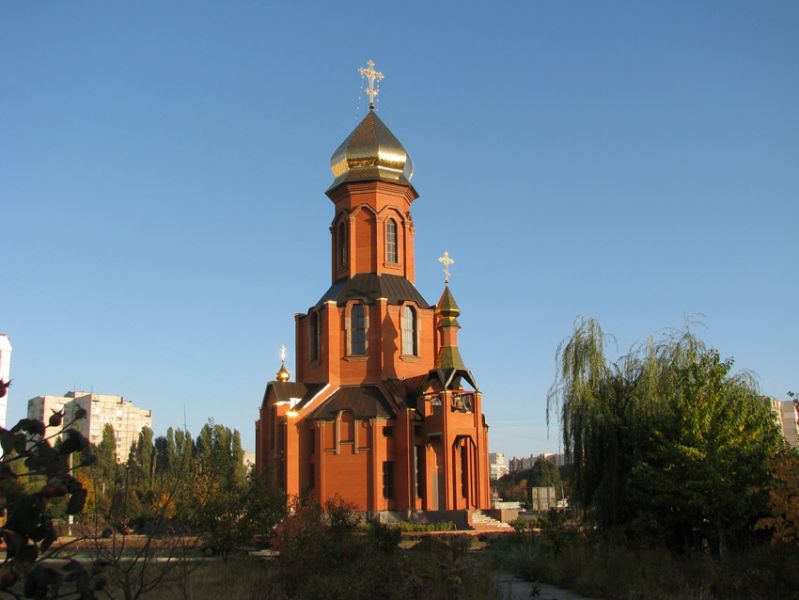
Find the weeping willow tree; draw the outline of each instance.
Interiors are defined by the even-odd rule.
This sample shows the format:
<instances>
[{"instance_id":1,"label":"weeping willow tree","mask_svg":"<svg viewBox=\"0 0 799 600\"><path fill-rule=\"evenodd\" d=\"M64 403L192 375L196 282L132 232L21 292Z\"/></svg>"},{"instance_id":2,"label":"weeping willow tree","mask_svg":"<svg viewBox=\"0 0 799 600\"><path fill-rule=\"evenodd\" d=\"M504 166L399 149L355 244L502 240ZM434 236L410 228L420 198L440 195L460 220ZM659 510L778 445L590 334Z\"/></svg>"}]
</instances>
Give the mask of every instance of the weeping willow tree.
<instances>
[{"instance_id":1,"label":"weeping willow tree","mask_svg":"<svg viewBox=\"0 0 799 600\"><path fill-rule=\"evenodd\" d=\"M724 360L686 328L634 347L616 362L607 359L605 335L596 320L577 319L572 336L558 348L558 373L547 399L547 420L559 410L566 459L572 466L572 501L601 526L622 525L645 514L682 543L713 537L722 552L727 540L748 530L765 508L768 477L764 462L781 448L782 441L768 404L758 393L754 379L749 373L731 374L733 360Z\"/></svg>"}]
</instances>

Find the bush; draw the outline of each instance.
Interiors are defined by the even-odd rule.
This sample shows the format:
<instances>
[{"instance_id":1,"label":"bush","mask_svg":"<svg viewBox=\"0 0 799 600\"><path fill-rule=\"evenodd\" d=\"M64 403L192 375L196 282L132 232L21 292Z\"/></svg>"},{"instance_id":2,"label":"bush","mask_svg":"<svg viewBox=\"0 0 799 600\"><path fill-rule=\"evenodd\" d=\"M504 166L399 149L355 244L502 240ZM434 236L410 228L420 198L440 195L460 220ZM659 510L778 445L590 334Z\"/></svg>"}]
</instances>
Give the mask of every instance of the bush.
<instances>
[{"instance_id":1,"label":"bush","mask_svg":"<svg viewBox=\"0 0 799 600\"><path fill-rule=\"evenodd\" d=\"M280 551L273 571L264 586L270 588L270 598L346 598L355 600L423 598L449 600L456 598L467 600L498 598L492 578L475 558L467 553L470 539L442 539L438 536L426 538L410 551L397 551L401 535L401 527L371 523L367 525L365 533L357 528L359 518L349 506L339 501L324 507L311 503L297 507L293 515L285 519L277 528L273 546Z\"/></svg>"},{"instance_id":2,"label":"bush","mask_svg":"<svg viewBox=\"0 0 799 600\"><path fill-rule=\"evenodd\" d=\"M643 598L686 599L702 598L706 600L763 597L766 590L769 598L799 599L799 553L794 547L761 545L744 548L721 557L705 553L678 554L670 551L664 544L657 545L650 538L643 546L639 540L629 539L627 530L619 529L603 533L595 531L584 532L568 525L550 523L545 526L540 535L519 534L494 539L488 551L492 561L499 567L509 569L528 580L545 582L561 586L591 597L626 600Z\"/></svg>"},{"instance_id":3,"label":"bush","mask_svg":"<svg viewBox=\"0 0 799 600\"><path fill-rule=\"evenodd\" d=\"M445 522L423 523L414 523L401 520L397 526L401 532L415 532L456 531L457 528L454 522L444 521Z\"/></svg>"}]
</instances>

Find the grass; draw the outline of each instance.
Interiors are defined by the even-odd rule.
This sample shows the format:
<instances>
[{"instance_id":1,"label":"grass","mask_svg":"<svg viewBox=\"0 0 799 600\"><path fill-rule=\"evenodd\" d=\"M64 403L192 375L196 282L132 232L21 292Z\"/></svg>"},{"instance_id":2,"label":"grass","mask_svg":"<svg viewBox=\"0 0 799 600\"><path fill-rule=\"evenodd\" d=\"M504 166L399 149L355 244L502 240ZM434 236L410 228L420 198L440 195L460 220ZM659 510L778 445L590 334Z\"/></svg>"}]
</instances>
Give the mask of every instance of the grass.
<instances>
[{"instance_id":1,"label":"grass","mask_svg":"<svg viewBox=\"0 0 799 600\"><path fill-rule=\"evenodd\" d=\"M529 580L554 584L587 596L609 600L667 599L672 600L707 600L765 598L799 599L799 551L765 544L739 549L722 557L701 553L676 554L663 547L645 548L631 548L622 544L578 537L562 538L555 543L545 536L523 534L494 540L488 552L496 569L504 567Z\"/></svg>"},{"instance_id":2,"label":"grass","mask_svg":"<svg viewBox=\"0 0 799 600\"><path fill-rule=\"evenodd\" d=\"M265 560L241 556L226 562L219 560L201 562L196 568L186 570L176 569L171 578L156 589L142 597L148 600L217 600L221 598L235 599L268 598L261 593L270 573L270 565Z\"/></svg>"}]
</instances>

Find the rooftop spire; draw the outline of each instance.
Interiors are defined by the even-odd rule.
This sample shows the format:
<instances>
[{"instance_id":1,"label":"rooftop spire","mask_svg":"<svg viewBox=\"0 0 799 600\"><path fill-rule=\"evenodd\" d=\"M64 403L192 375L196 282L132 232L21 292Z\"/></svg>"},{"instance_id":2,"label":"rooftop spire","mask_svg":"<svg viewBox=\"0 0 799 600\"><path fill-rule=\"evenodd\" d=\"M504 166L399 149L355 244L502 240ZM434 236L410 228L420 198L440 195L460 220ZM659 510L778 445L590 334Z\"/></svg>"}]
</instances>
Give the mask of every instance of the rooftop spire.
<instances>
[{"instance_id":1,"label":"rooftop spire","mask_svg":"<svg viewBox=\"0 0 799 600\"><path fill-rule=\"evenodd\" d=\"M361 67L358 70L359 74L368 80L369 87L363 91L368 95L370 99L369 106L370 110L374 110L375 106L375 99L380 91L375 87L375 83L377 83L379 88L379 83L384 77L383 72L375 71L374 67L375 63L370 58L367 62L367 68Z\"/></svg>"},{"instance_id":2,"label":"rooftop spire","mask_svg":"<svg viewBox=\"0 0 799 600\"><path fill-rule=\"evenodd\" d=\"M281 366L279 370L276 375L276 380L282 382L286 382L290 379L290 375L289 371L285 368L286 349L285 345L282 345L280 350L281 362Z\"/></svg>"},{"instance_id":3,"label":"rooftop spire","mask_svg":"<svg viewBox=\"0 0 799 600\"><path fill-rule=\"evenodd\" d=\"M449 266L455 263L455 260L451 258L445 249L443 256L438 258L438 261L444 265L445 285L448 285L449 280L450 276Z\"/></svg>"}]
</instances>

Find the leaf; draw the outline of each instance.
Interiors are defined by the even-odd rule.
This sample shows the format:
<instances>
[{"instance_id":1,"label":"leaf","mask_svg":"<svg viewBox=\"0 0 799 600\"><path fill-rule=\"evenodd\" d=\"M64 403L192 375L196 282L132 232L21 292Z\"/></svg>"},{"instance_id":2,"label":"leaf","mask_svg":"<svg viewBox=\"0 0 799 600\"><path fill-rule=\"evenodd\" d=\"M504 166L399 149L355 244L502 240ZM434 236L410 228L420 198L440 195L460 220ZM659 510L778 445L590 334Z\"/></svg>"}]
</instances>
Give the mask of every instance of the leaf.
<instances>
[{"instance_id":1,"label":"leaf","mask_svg":"<svg viewBox=\"0 0 799 600\"><path fill-rule=\"evenodd\" d=\"M6 455L10 454L14 449L14 445L15 437L12 431L5 430L0 431L0 446L2 446L3 454Z\"/></svg>"},{"instance_id":2,"label":"leaf","mask_svg":"<svg viewBox=\"0 0 799 600\"><path fill-rule=\"evenodd\" d=\"M45 431L45 427L42 421L34 419L24 418L19 421L12 429L11 432L16 432L20 430L26 431L31 434L38 435L44 435Z\"/></svg>"},{"instance_id":3,"label":"leaf","mask_svg":"<svg viewBox=\"0 0 799 600\"><path fill-rule=\"evenodd\" d=\"M85 489L81 489L72 493L66 510L67 514L77 514L82 510L87 497L87 493Z\"/></svg>"}]
</instances>

